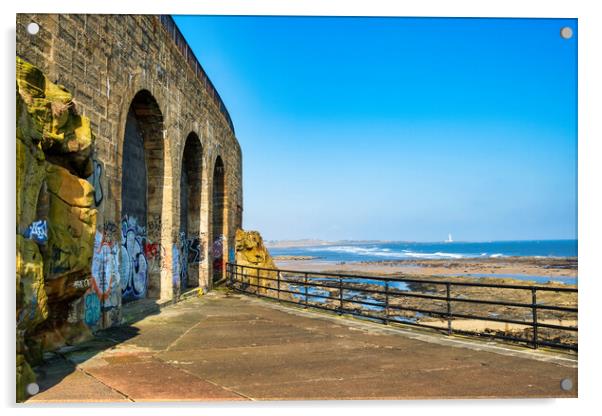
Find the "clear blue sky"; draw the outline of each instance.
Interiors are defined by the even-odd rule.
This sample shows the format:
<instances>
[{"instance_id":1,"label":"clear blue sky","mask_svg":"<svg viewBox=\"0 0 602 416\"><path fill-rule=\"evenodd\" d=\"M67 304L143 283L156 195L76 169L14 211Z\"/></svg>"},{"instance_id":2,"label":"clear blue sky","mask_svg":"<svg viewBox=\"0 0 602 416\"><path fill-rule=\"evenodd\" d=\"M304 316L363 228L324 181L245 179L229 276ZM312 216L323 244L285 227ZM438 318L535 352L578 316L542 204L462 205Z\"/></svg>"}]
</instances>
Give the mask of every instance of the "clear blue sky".
<instances>
[{"instance_id":1,"label":"clear blue sky","mask_svg":"<svg viewBox=\"0 0 602 416\"><path fill-rule=\"evenodd\" d=\"M577 204L577 21L573 19L489 19L229 17L175 16L176 22L221 95L230 112L243 153L244 228L260 230L265 239L372 239L440 241L452 233L455 240L559 239L576 238ZM559 32L566 25L575 31L572 40L561 39Z\"/></svg>"}]
</instances>

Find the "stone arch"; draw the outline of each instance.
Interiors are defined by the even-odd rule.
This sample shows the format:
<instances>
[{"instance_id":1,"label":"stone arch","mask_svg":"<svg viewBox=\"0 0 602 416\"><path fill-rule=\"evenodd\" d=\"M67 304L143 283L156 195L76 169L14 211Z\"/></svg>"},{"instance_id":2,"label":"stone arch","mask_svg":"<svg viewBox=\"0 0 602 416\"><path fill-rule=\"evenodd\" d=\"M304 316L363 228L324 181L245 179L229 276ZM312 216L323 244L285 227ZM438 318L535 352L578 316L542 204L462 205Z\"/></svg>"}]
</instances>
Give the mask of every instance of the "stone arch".
<instances>
[{"instance_id":1,"label":"stone arch","mask_svg":"<svg viewBox=\"0 0 602 416\"><path fill-rule=\"evenodd\" d=\"M181 159L180 186L180 202L178 247L180 260L179 275L180 280L179 285L181 290L193 287L198 287L200 282L200 264L204 256L201 235L201 207L203 154L201 141L196 133L190 132L186 138Z\"/></svg>"},{"instance_id":2,"label":"stone arch","mask_svg":"<svg viewBox=\"0 0 602 416\"><path fill-rule=\"evenodd\" d=\"M148 90L140 90L133 98L128 109L124 132L121 166L121 235L122 239L121 250L120 277L123 301L126 302L147 297L158 298L161 294L161 268L164 255L161 240L161 223L164 194L165 153L164 142L164 124L163 115L155 98Z\"/></svg>"},{"instance_id":3,"label":"stone arch","mask_svg":"<svg viewBox=\"0 0 602 416\"><path fill-rule=\"evenodd\" d=\"M226 210L225 167L221 156L217 156L215 160L213 171L212 190L212 245L211 249L213 278L213 283L221 281L225 276L225 265L227 258L227 241Z\"/></svg>"}]
</instances>

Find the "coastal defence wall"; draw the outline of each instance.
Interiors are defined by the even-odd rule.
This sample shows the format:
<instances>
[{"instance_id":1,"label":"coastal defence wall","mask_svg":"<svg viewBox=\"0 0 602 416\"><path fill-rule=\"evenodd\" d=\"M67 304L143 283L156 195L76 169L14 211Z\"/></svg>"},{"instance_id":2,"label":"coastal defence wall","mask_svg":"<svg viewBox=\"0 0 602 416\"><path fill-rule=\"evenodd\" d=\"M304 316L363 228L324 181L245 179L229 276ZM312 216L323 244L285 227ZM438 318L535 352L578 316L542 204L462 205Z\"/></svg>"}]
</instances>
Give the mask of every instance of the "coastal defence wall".
<instances>
[{"instance_id":1,"label":"coastal defence wall","mask_svg":"<svg viewBox=\"0 0 602 416\"><path fill-rule=\"evenodd\" d=\"M225 262L233 260L235 231L242 226L242 155L230 117L219 95L170 17L147 15L86 15L18 14L16 24L16 53L19 58L39 69L48 82L62 87L72 97L65 104L71 113L88 122L93 137L88 166L82 169L93 188L93 208L96 216L92 256L89 260L89 278L77 284L86 286L84 295L63 301L64 314L49 311L47 321L52 320L84 325L92 331L120 323L123 304L141 299L177 300L182 292L198 287L208 291L225 276ZM52 270L53 261L43 273L46 280L68 272L68 266ZM36 22L40 30L35 34L29 34L27 25ZM54 224L48 222L50 235Z\"/></svg>"}]
</instances>

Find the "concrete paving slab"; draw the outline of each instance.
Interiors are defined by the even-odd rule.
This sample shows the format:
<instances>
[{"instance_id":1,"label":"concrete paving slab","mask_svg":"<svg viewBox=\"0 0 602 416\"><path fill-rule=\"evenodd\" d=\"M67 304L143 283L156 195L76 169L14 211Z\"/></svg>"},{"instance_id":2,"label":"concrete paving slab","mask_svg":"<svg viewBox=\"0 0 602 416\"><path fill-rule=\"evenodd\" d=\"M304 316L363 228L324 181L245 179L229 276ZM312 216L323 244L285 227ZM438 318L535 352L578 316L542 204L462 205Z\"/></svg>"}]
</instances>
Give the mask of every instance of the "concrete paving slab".
<instances>
[{"instance_id":1,"label":"concrete paving slab","mask_svg":"<svg viewBox=\"0 0 602 416\"><path fill-rule=\"evenodd\" d=\"M26 403L45 403L68 402L131 402L128 398L95 378L79 370L75 370L61 379L61 381L49 386L38 394L30 398Z\"/></svg>"},{"instance_id":2,"label":"concrete paving slab","mask_svg":"<svg viewBox=\"0 0 602 416\"><path fill-rule=\"evenodd\" d=\"M154 359L150 360L114 363L108 366L89 369L91 375L102 382L112 386L133 401L199 401L232 400L245 400L242 396L226 389L193 376L164 362Z\"/></svg>"},{"instance_id":3,"label":"concrete paving slab","mask_svg":"<svg viewBox=\"0 0 602 416\"><path fill-rule=\"evenodd\" d=\"M231 400L419 399L429 398L562 397L577 397L577 363L575 355L535 351L522 347L444 336L437 333L387 327L281 305L249 297L219 292L199 298L192 297L183 302L163 308L159 313L142 319L128 326L101 331L97 341L67 351L41 369L46 386L35 401L76 400L86 401L121 400L139 401L176 400L192 401ZM560 380L570 377L575 385L571 391L561 391Z\"/></svg>"}]
</instances>

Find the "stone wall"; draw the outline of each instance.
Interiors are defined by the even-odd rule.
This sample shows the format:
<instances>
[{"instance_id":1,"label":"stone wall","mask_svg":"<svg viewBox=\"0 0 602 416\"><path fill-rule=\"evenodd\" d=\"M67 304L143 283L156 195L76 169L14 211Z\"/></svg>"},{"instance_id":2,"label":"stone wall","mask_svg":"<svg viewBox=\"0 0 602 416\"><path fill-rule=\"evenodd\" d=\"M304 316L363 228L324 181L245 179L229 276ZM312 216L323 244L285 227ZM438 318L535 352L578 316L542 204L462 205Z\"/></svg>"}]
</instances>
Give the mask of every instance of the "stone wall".
<instances>
[{"instance_id":1,"label":"stone wall","mask_svg":"<svg viewBox=\"0 0 602 416\"><path fill-rule=\"evenodd\" d=\"M159 16L17 14L17 55L41 69L48 79L70 90L77 113L90 120L90 127L97 137L92 152L93 163L88 180L94 187L94 205L97 211L97 222L90 289L86 295L71 305L73 319L79 315L92 330L120 322L120 310L124 302L146 297L168 300L176 299L184 289L181 284L211 289L216 272L213 267L222 267L225 260L232 256L235 230L242 226L242 160L240 147L219 98L208 82L199 77L185 46L168 31ZM217 170L223 175L223 193L214 198L214 176ZM38 23L40 30L35 36L25 30L30 22ZM221 216L224 226L214 227L213 220ZM183 152L188 139L196 142L187 146L186 163ZM182 189L186 190L186 204L181 199ZM224 210L214 214L214 204ZM181 212L181 204L188 212ZM179 225L183 217L187 223Z\"/></svg>"}]
</instances>

